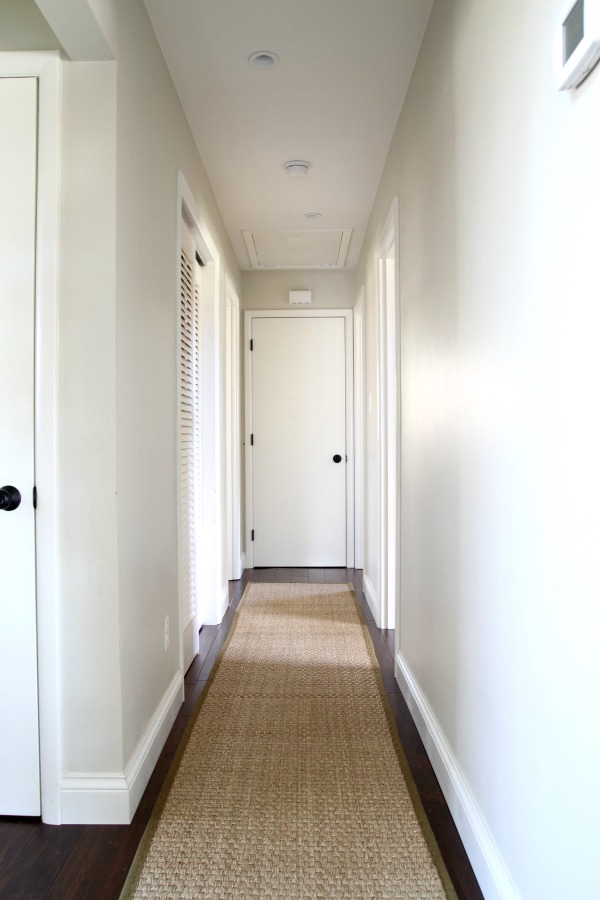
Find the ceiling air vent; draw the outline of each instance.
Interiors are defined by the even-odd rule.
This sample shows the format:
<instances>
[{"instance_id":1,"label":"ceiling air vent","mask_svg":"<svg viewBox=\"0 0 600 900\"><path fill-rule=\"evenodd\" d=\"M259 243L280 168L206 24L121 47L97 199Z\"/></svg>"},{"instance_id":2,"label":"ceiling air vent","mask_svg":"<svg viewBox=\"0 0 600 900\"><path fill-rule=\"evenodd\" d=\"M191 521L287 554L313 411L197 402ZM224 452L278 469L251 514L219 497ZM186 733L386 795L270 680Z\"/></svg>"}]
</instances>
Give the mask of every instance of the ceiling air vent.
<instances>
[{"instance_id":1,"label":"ceiling air vent","mask_svg":"<svg viewBox=\"0 0 600 900\"><path fill-rule=\"evenodd\" d=\"M252 269L340 269L344 267L352 230L312 229L293 231L244 231L243 235L248 252Z\"/></svg>"}]
</instances>

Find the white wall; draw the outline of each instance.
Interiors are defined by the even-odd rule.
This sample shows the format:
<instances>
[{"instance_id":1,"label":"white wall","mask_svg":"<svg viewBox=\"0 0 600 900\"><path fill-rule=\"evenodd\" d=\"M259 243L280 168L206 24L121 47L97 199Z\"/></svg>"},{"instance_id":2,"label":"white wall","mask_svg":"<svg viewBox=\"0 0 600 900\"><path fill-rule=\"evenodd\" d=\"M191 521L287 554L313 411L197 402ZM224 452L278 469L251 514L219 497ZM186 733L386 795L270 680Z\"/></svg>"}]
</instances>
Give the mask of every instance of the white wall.
<instances>
[{"instance_id":1,"label":"white wall","mask_svg":"<svg viewBox=\"0 0 600 900\"><path fill-rule=\"evenodd\" d=\"M116 68L114 64L70 63L62 68L62 150L58 366L59 552L61 644L61 736L63 773L112 772L123 770L121 717L116 478L115 289L116 267L115 237L116 209L115 184L116 166Z\"/></svg>"},{"instance_id":2,"label":"white wall","mask_svg":"<svg viewBox=\"0 0 600 900\"><path fill-rule=\"evenodd\" d=\"M312 290L312 308L352 308L356 300L354 272L343 271L283 270L274 271L244 271L242 277L242 287L241 304L243 309L278 309L289 308L289 290Z\"/></svg>"},{"instance_id":3,"label":"white wall","mask_svg":"<svg viewBox=\"0 0 600 900\"><path fill-rule=\"evenodd\" d=\"M366 285L367 391L376 391L374 252L392 197L399 195L400 233L402 482L401 505L402 553L398 673L419 721L486 896L587 900L600 895L600 876L596 861L600 672L596 643L600 627L599 481L600 431L598 424L598 236L600 125L600 69L575 93L556 91L552 52L563 0L530 0L508 3L437 0L385 167L358 268L358 283ZM367 417L369 456L377 441L374 418ZM368 467L367 495L374 496L376 468Z\"/></svg>"},{"instance_id":4,"label":"white wall","mask_svg":"<svg viewBox=\"0 0 600 900\"><path fill-rule=\"evenodd\" d=\"M63 821L126 821L133 813L182 694L178 633L179 627L176 495L177 324L177 172L184 173L202 229L210 236L219 260L218 361L213 377L218 403L224 409L225 274L240 292L240 274L209 183L141 0L94 0L90 5L116 62L63 62L61 229L58 356L59 374L59 493L61 697L61 796ZM224 530L218 534L220 590L227 592ZM220 482L213 483L214 508L224 510L225 496ZM163 620L170 617L171 644L166 653L163 647ZM218 425L224 443L224 419Z\"/></svg>"},{"instance_id":5,"label":"white wall","mask_svg":"<svg viewBox=\"0 0 600 900\"><path fill-rule=\"evenodd\" d=\"M49 51L62 49L59 42L38 8L34 0L3 0L0 4L0 51L33 51L38 50Z\"/></svg>"}]
</instances>

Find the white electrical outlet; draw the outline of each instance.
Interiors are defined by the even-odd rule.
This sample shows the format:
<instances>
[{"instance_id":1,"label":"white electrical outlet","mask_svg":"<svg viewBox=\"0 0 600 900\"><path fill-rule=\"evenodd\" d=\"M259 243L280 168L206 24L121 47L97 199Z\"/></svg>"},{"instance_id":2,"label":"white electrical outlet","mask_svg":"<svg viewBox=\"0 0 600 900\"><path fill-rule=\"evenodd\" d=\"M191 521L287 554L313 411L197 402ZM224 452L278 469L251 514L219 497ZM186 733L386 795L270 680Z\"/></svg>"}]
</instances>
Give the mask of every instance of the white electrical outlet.
<instances>
[{"instance_id":1,"label":"white electrical outlet","mask_svg":"<svg viewBox=\"0 0 600 900\"><path fill-rule=\"evenodd\" d=\"M169 635L169 615L164 620L164 645L165 653L168 649L170 636Z\"/></svg>"}]
</instances>

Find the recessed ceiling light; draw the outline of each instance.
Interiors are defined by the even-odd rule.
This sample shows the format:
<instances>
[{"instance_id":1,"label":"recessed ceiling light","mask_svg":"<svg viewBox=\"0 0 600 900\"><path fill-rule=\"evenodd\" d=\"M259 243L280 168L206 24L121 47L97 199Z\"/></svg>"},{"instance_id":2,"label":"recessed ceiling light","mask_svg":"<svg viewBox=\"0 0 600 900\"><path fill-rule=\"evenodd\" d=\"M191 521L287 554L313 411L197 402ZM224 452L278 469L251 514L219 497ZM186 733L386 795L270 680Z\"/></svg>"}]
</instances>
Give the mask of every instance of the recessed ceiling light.
<instances>
[{"instance_id":1,"label":"recessed ceiling light","mask_svg":"<svg viewBox=\"0 0 600 900\"><path fill-rule=\"evenodd\" d=\"M300 160L292 160L284 163L284 167L288 175L294 177L301 177L306 175L311 165L309 162Z\"/></svg>"},{"instance_id":2,"label":"recessed ceiling light","mask_svg":"<svg viewBox=\"0 0 600 900\"><path fill-rule=\"evenodd\" d=\"M249 63L255 67L263 69L273 67L277 65L279 61L279 57L273 52L265 50L261 50L251 54L248 59Z\"/></svg>"},{"instance_id":3,"label":"recessed ceiling light","mask_svg":"<svg viewBox=\"0 0 600 900\"><path fill-rule=\"evenodd\" d=\"M318 212L309 212L304 214L304 218L308 220L317 220L321 218L322 214Z\"/></svg>"}]
</instances>

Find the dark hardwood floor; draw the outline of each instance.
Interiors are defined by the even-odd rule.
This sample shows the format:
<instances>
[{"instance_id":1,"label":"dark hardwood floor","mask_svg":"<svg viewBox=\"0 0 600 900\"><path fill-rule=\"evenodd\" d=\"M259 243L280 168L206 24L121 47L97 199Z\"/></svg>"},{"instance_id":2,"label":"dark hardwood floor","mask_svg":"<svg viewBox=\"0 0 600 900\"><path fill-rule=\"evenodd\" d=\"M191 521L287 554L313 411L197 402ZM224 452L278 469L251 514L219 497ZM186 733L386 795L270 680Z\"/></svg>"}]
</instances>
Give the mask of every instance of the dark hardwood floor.
<instances>
[{"instance_id":1,"label":"dark hardwood floor","mask_svg":"<svg viewBox=\"0 0 600 900\"><path fill-rule=\"evenodd\" d=\"M362 592L362 571L349 569L256 569L246 571L240 581L230 582L230 605L221 626L205 626L200 633L200 651L185 676L185 699L131 825L125 826L48 826L36 820L0 817L0 898L52 898L58 900L105 900L118 897L167 772L196 703L229 632L232 621L246 584L251 581L284 582L352 582L358 595L379 662L388 698L396 720L400 737L427 815L460 900L479 900L483 897L414 723L394 678L393 650L394 632L382 632L376 627Z\"/></svg>"}]
</instances>

